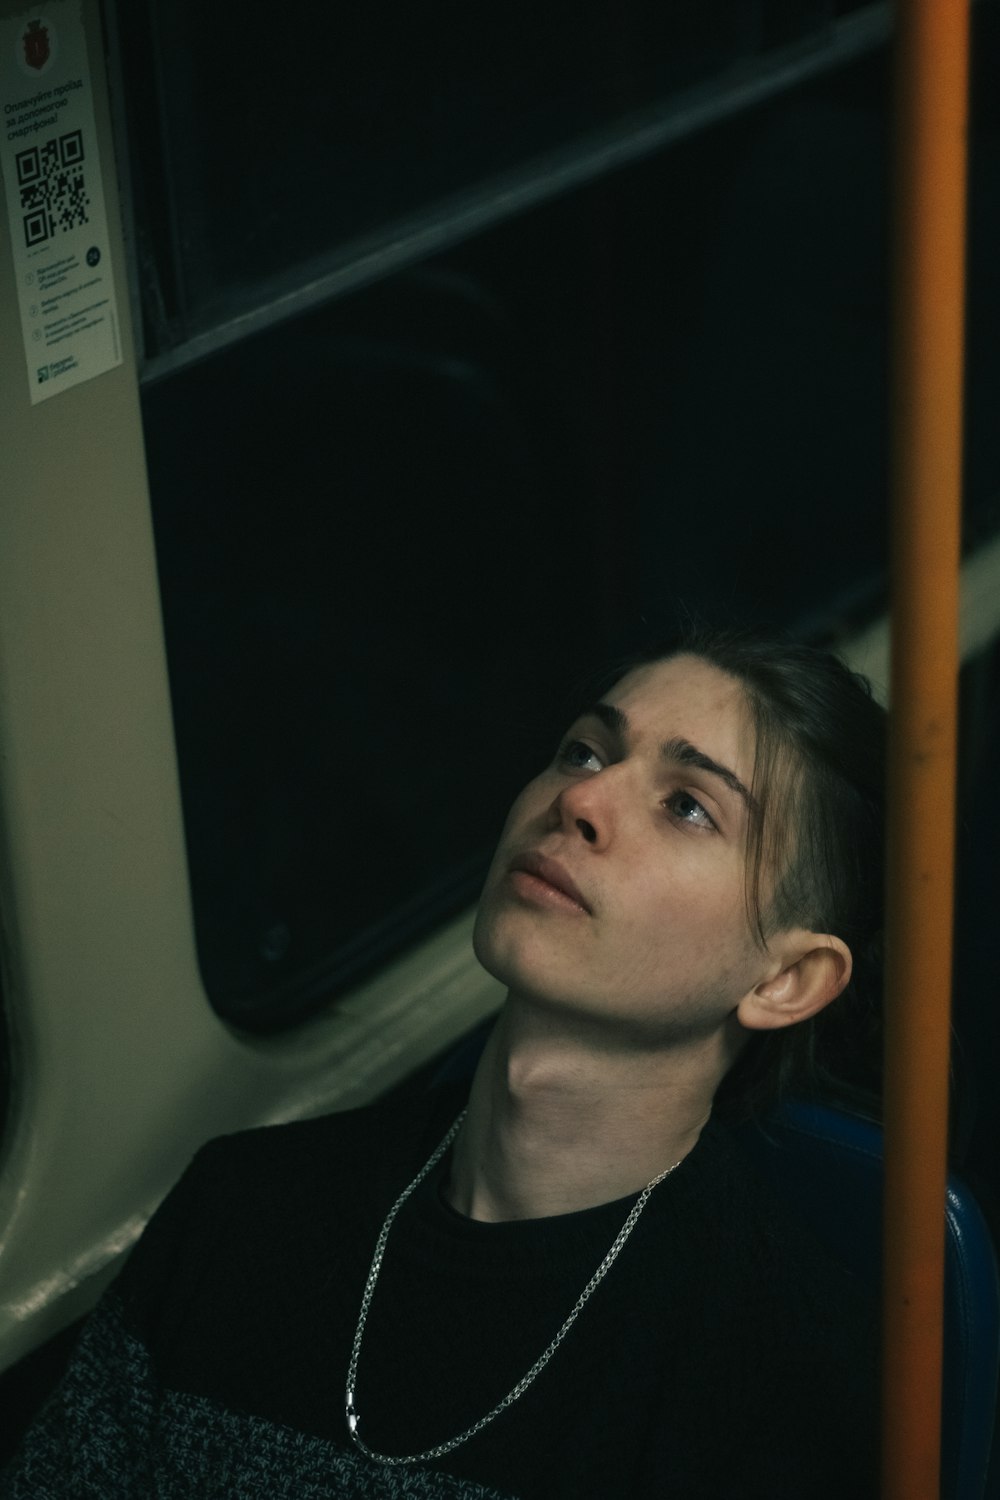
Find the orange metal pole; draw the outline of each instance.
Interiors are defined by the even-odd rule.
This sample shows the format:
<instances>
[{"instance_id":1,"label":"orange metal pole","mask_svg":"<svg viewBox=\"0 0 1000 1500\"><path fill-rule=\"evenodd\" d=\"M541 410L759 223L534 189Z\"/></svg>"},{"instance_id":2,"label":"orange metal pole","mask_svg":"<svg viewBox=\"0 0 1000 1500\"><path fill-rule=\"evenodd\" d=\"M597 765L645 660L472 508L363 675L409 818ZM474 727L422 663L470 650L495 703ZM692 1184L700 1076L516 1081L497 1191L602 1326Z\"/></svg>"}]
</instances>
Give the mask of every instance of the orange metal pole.
<instances>
[{"instance_id":1,"label":"orange metal pole","mask_svg":"<svg viewBox=\"0 0 1000 1500\"><path fill-rule=\"evenodd\" d=\"M969 0L897 0L892 466L892 645L887 908L883 1434L883 1495L886 1500L939 1500L944 1229L953 904L961 467Z\"/></svg>"}]
</instances>

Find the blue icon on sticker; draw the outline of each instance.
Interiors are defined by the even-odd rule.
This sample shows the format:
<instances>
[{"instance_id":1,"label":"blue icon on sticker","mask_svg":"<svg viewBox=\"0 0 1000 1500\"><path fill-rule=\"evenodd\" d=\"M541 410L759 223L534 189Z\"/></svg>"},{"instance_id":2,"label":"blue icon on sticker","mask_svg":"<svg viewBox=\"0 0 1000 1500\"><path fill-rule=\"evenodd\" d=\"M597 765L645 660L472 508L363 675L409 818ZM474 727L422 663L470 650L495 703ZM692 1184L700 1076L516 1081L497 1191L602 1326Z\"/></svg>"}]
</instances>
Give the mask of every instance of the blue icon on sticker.
<instances>
[{"instance_id":1,"label":"blue icon on sticker","mask_svg":"<svg viewBox=\"0 0 1000 1500\"><path fill-rule=\"evenodd\" d=\"M92 245L86 253L86 259L88 266L95 267L99 262L101 258L101 253L98 247Z\"/></svg>"}]
</instances>

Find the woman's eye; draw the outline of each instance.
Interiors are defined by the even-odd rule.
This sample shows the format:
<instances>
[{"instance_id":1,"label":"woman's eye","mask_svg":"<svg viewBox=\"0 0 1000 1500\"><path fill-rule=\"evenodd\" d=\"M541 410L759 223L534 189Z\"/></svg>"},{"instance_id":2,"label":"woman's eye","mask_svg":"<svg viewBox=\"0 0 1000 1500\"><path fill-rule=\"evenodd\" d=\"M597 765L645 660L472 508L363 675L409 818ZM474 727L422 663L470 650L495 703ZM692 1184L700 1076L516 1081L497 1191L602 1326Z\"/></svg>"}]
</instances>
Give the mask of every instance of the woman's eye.
<instances>
[{"instance_id":1,"label":"woman's eye","mask_svg":"<svg viewBox=\"0 0 1000 1500\"><path fill-rule=\"evenodd\" d=\"M682 821L698 827L716 828L716 824L704 807L694 796L685 791L679 791L672 794L667 800L666 805L673 814Z\"/></svg>"},{"instance_id":2,"label":"woman's eye","mask_svg":"<svg viewBox=\"0 0 1000 1500\"><path fill-rule=\"evenodd\" d=\"M591 769L599 772L603 767L603 763L597 752L585 742L571 738L560 747L557 758L560 763L574 769Z\"/></svg>"}]
</instances>

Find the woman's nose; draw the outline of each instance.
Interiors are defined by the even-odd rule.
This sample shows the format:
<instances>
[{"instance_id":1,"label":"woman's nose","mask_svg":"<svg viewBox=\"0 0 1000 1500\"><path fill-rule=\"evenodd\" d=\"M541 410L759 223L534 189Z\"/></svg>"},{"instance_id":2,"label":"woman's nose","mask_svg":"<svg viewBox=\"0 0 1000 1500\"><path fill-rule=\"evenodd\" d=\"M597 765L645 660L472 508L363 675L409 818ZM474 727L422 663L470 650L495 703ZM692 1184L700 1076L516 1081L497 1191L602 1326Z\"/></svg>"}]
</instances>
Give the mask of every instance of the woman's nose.
<instances>
[{"instance_id":1,"label":"woman's nose","mask_svg":"<svg viewBox=\"0 0 1000 1500\"><path fill-rule=\"evenodd\" d=\"M599 785L609 774L606 770L595 775L574 782L563 788L554 800L553 809L556 821L565 831L577 833L590 845L597 848L603 847L612 835L614 823L613 790L609 784Z\"/></svg>"}]
</instances>

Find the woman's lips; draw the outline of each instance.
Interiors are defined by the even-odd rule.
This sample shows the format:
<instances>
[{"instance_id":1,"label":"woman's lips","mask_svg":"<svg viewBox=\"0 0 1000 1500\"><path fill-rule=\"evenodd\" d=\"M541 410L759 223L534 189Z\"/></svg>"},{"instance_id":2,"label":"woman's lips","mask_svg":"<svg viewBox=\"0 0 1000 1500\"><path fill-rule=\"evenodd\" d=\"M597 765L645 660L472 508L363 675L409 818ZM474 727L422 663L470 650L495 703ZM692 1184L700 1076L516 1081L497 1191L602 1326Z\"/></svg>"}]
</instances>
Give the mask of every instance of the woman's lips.
<instances>
[{"instance_id":1,"label":"woman's lips","mask_svg":"<svg viewBox=\"0 0 1000 1500\"><path fill-rule=\"evenodd\" d=\"M590 915L591 909L576 884L558 861L535 853L529 853L515 857L510 868L510 877L516 888L521 894L567 910L581 911Z\"/></svg>"}]
</instances>

